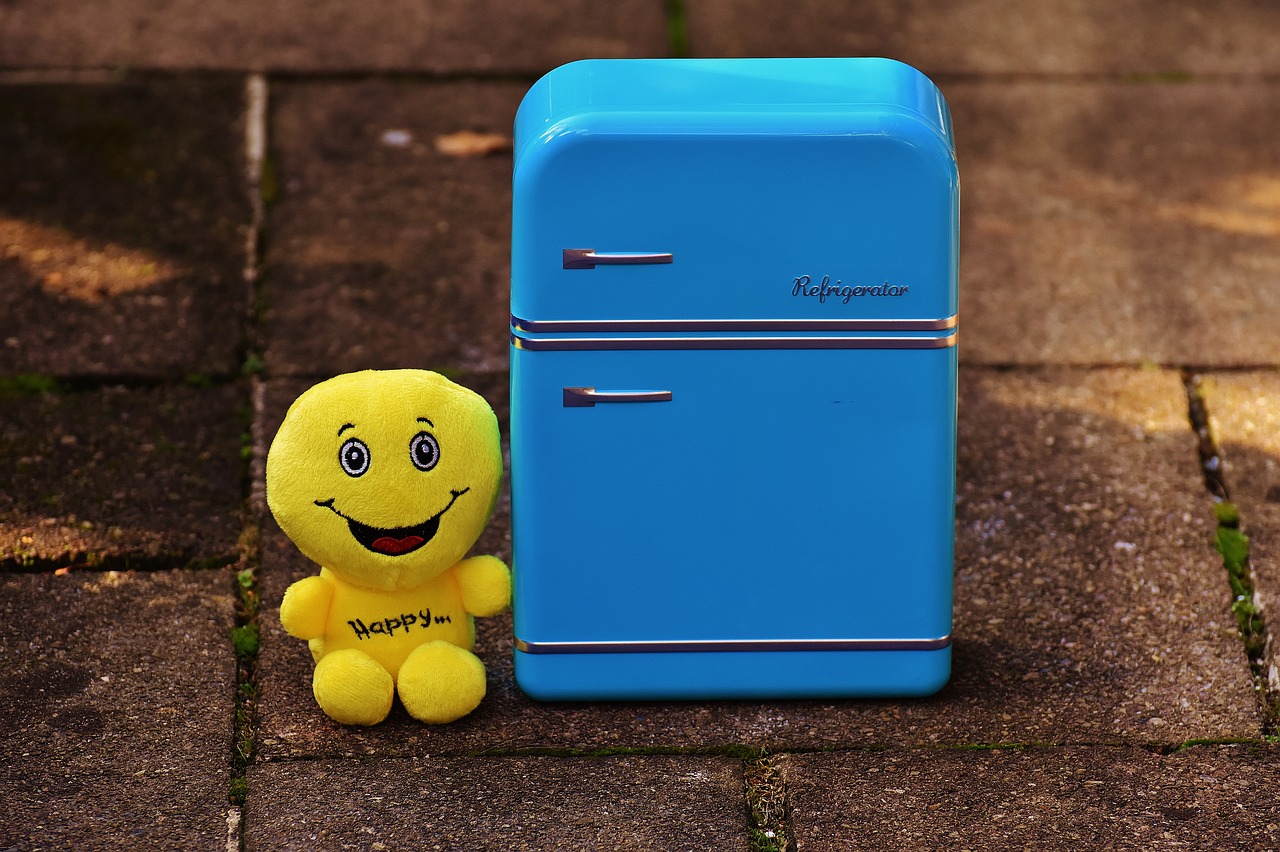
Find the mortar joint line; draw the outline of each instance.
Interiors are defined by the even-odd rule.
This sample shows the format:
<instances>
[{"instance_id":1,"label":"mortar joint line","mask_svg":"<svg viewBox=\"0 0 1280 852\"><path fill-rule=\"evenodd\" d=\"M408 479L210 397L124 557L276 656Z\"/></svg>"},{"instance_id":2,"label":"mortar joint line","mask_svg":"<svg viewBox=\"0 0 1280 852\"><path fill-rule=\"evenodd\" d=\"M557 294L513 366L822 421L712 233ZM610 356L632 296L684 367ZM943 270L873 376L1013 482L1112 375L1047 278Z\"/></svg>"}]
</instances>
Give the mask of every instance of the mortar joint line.
<instances>
[{"instance_id":1,"label":"mortar joint line","mask_svg":"<svg viewBox=\"0 0 1280 852\"><path fill-rule=\"evenodd\" d=\"M748 814L751 852L792 852L796 847L790 828L792 823L792 808L787 789L785 765L781 761L785 756L764 753L760 757L743 760L744 797Z\"/></svg>"},{"instance_id":2,"label":"mortar joint line","mask_svg":"<svg viewBox=\"0 0 1280 852\"><path fill-rule=\"evenodd\" d=\"M1268 671L1272 643L1270 633L1257 601L1256 588L1249 561L1249 538L1244 533L1238 506L1231 502L1225 463L1212 426L1212 417L1204 392L1202 375L1193 369L1183 369L1181 375L1188 402L1189 420L1196 438L1202 476L1206 489L1214 501L1216 549L1221 554L1232 597L1231 613L1236 617L1240 638L1249 663L1251 677L1261 706L1263 737L1270 739L1280 731L1280 691L1275 682L1275 675Z\"/></svg>"},{"instance_id":3,"label":"mortar joint line","mask_svg":"<svg viewBox=\"0 0 1280 852\"><path fill-rule=\"evenodd\" d=\"M251 399L247 425L248 443L242 469L242 497L244 508L240 541L240 558L232 579L236 603L236 623L231 634L236 666L228 821L227 851L236 852L245 844L245 806L250 793L247 780L248 769L255 761L257 745L258 652L260 643L258 569L261 559L261 536L265 499L261 483L264 464L261 454L265 384L259 375L264 350L261 323L261 249L265 218L263 183L267 152L268 110L268 85L265 75L251 72L244 80L243 186L250 209L243 248L246 307L243 319L243 373L248 376Z\"/></svg>"}]
</instances>

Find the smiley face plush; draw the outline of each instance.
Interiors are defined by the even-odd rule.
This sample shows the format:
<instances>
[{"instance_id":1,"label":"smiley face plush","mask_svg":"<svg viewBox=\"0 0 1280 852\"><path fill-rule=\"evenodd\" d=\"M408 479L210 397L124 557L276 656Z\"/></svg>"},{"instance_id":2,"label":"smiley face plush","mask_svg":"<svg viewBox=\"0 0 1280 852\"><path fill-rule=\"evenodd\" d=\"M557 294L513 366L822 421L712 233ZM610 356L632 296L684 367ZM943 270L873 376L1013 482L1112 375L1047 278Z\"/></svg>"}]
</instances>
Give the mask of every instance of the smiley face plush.
<instances>
[{"instance_id":1,"label":"smiley face plush","mask_svg":"<svg viewBox=\"0 0 1280 852\"><path fill-rule=\"evenodd\" d=\"M344 724L373 725L387 717L396 694L412 717L427 723L446 723L473 711L485 694L485 670L474 653L474 616L495 615L510 604L511 580L507 567L494 556L464 557L483 529L495 503L503 471L496 416L482 397L430 371L390 370L343 374L312 387L293 403L269 450L266 467L267 502L276 520L303 553L322 567L319 573L290 585L280 607L281 624L289 634L308 641L316 662L312 690L324 713Z\"/></svg>"}]
</instances>

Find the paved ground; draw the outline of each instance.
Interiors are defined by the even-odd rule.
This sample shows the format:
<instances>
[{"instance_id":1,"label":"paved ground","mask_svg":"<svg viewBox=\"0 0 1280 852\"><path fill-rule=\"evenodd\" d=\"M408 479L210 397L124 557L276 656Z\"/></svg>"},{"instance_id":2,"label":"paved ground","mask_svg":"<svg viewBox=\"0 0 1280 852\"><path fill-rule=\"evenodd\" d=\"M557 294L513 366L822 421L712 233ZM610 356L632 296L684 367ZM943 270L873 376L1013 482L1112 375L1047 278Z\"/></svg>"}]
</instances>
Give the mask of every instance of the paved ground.
<instances>
[{"instance_id":1,"label":"paved ground","mask_svg":"<svg viewBox=\"0 0 1280 852\"><path fill-rule=\"evenodd\" d=\"M1280 686L1268 630L1280 591L1280 10L1251 0L1076 2L1051 10L1005 0L854 4L705 1L278 3L13 0L0 4L0 659L1 849L557 848L723 849L972 848L1280 848ZM523 91L543 71L576 56L889 55L914 63L940 83L954 111L963 183L962 327L954 679L931 700L540 705L513 686L509 614L482 622L479 651L489 666L490 694L476 714L446 727L423 728L398 710L379 728L351 730L332 723L313 706L306 647L281 632L276 612L286 584L313 570L263 512L262 453L292 398L314 381L355 367L444 368L487 396L505 423L510 153L463 159L437 151L436 138L463 131L506 134ZM478 550L510 558L509 500L504 497Z\"/></svg>"}]
</instances>

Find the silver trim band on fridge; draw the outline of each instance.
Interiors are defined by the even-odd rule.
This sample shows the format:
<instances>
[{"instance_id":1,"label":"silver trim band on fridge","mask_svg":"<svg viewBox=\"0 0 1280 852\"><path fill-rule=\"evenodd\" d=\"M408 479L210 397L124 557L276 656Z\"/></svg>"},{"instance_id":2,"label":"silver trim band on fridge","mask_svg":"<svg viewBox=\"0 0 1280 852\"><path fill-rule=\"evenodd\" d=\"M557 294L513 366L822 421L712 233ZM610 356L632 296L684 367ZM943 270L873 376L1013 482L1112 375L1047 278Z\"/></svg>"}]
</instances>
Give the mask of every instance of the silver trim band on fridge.
<instances>
[{"instance_id":1,"label":"silver trim band on fridge","mask_svg":"<svg viewBox=\"0 0 1280 852\"><path fill-rule=\"evenodd\" d=\"M958 332L946 336L930 337L716 337L574 338L526 338L511 334L511 344L518 349L537 351L661 350L825 349L929 350L950 348L958 344Z\"/></svg>"},{"instance_id":2,"label":"silver trim band on fridge","mask_svg":"<svg viewBox=\"0 0 1280 852\"><path fill-rule=\"evenodd\" d=\"M575 642L528 642L517 638L514 643L517 650L531 654L668 653L816 651L928 651L945 649L953 643L950 634L936 638L906 639L792 639L758 640L591 641Z\"/></svg>"},{"instance_id":3,"label":"silver trim band on fridge","mask_svg":"<svg viewBox=\"0 0 1280 852\"><path fill-rule=\"evenodd\" d=\"M513 316L510 323L514 330L533 333L654 332L742 332L847 331L943 331L958 327L958 315L936 319L733 319L719 320L567 320L533 321Z\"/></svg>"}]
</instances>

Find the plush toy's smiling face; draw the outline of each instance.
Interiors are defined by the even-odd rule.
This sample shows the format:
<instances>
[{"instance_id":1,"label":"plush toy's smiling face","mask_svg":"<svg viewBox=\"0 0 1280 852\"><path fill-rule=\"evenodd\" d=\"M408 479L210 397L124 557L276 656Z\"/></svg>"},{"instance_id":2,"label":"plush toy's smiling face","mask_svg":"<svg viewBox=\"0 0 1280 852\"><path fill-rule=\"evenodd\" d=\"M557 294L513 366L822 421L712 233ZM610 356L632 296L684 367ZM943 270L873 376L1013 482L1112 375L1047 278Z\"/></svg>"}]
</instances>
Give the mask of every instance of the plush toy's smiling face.
<instances>
[{"instance_id":1,"label":"plush toy's smiling face","mask_svg":"<svg viewBox=\"0 0 1280 852\"><path fill-rule=\"evenodd\" d=\"M274 440L267 459L267 499L276 520L304 554L355 584L385 590L410 588L434 577L462 558L483 529L496 498L502 470L496 418L486 402L476 394L428 371L396 370L347 374L318 384L295 401Z\"/></svg>"}]
</instances>

